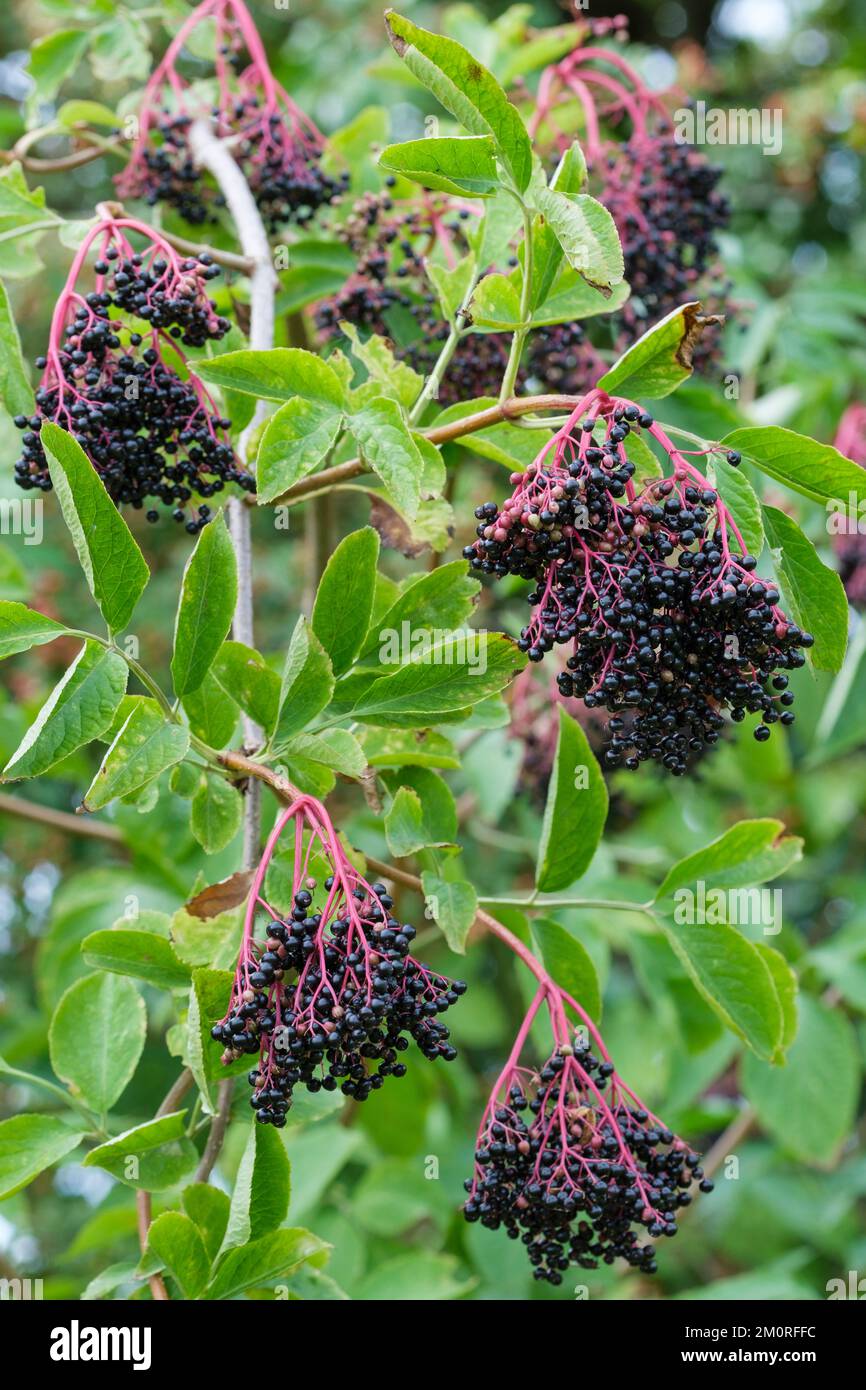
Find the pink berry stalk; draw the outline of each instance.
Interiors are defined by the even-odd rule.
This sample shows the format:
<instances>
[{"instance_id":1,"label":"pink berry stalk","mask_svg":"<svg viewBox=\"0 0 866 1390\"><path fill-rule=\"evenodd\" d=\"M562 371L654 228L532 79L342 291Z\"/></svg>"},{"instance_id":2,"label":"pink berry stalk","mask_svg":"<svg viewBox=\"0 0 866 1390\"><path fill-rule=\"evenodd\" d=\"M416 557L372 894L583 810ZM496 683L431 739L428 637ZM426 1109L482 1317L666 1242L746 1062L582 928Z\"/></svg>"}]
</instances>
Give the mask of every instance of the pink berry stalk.
<instances>
[{"instance_id":1,"label":"pink berry stalk","mask_svg":"<svg viewBox=\"0 0 866 1390\"><path fill-rule=\"evenodd\" d=\"M304 114L272 74L258 30L243 0L204 0L186 19L145 87L136 142L128 166L116 179L118 191L123 198L142 198L152 204L166 200L194 225L212 219L221 202L217 190L203 182L188 145L189 128L196 119L209 120L217 137L228 142L249 183L264 218L272 229L290 219L302 224L310 220L317 207L333 198L343 185L325 176L319 167L325 141L313 121ZM178 70L188 39L204 22L212 22L215 32L213 92L204 97L202 85L189 83Z\"/></svg>"},{"instance_id":2,"label":"pink berry stalk","mask_svg":"<svg viewBox=\"0 0 866 1390\"><path fill-rule=\"evenodd\" d=\"M222 1060L226 1064L247 1054L258 1054L258 1066L250 1075L253 1106L261 1123L282 1124L298 1082L311 1091L340 1089L357 1100L364 1100L390 1076L402 1077L406 1069L397 1056L409 1046L407 1033L429 1060L452 1060L456 1053L438 1016L458 1000L466 985L448 980L411 956L408 949L416 929L392 916L393 901L382 883L370 884L349 860L325 807L313 797L300 794L278 817L252 880L237 968L226 1015L211 1029L213 1038L224 1045ZM266 897L266 876L285 834L292 852L291 909L279 912ZM256 936L262 917L264 932Z\"/></svg>"},{"instance_id":3,"label":"pink berry stalk","mask_svg":"<svg viewBox=\"0 0 866 1390\"><path fill-rule=\"evenodd\" d=\"M531 961L540 984L484 1110L477 1135L474 1174L466 1183L465 1218L523 1241L536 1278L558 1285L572 1262L586 1269L621 1258L645 1274L657 1270L654 1245L640 1244L638 1232L643 1227L651 1237L676 1235L676 1211L690 1204L692 1184L699 1183L702 1191L712 1190L693 1151L653 1114L617 1073L596 1026L579 1003ZM552 1038L546 1062L540 1068L525 1062L533 1026L544 1009Z\"/></svg>"},{"instance_id":4,"label":"pink berry stalk","mask_svg":"<svg viewBox=\"0 0 866 1390\"><path fill-rule=\"evenodd\" d=\"M46 354L36 360L43 373L36 395L37 415L15 419L22 431L24 451L15 469L18 485L49 490L51 482L38 431L46 418L72 433L90 458L114 500L140 507L148 496L173 506L175 518L197 532L211 515L205 504L192 517L187 506L193 495L210 497L233 481L250 488L252 479L238 465L227 432L232 421L222 418L207 390L190 370L182 346L197 348L221 338L230 327L207 294L208 281L220 272L206 253L195 257L181 256L160 234L135 219L107 217L89 230L79 247L53 313ZM89 256L95 251L93 289L84 290L80 284Z\"/></svg>"}]
</instances>

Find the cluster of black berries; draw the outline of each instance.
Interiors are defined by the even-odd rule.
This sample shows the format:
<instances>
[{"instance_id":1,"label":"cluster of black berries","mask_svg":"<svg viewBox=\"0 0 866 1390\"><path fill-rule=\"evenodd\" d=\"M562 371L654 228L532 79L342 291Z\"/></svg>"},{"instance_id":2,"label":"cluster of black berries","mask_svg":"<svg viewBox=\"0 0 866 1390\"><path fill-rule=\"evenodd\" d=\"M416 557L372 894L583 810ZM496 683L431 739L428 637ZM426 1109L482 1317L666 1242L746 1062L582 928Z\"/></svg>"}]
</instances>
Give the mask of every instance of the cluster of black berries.
<instances>
[{"instance_id":1,"label":"cluster of black berries","mask_svg":"<svg viewBox=\"0 0 866 1390\"><path fill-rule=\"evenodd\" d=\"M423 206L397 212L387 191L380 194L366 194L356 203L349 218L336 230L357 257L356 269L334 296L318 304L315 323L327 340L338 334L342 320L363 331L398 340L397 356L423 375L433 367L450 330L426 275L425 260L440 242L454 261L467 254L466 222L471 213L465 208L453 209L445 199L431 199ZM440 386L438 401L444 406L498 392L509 354L509 335L471 333L459 342ZM401 318L411 324L411 334L401 333Z\"/></svg>"},{"instance_id":2,"label":"cluster of black berries","mask_svg":"<svg viewBox=\"0 0 866 1390\"><path fill-rule=\"evenodd\" d=\"M475 1155L475 1174L465 1185L469 1196L463 1210L466 1219L494 1230L501 1228L525 1245L535 1278L558 1286L572 1263L588 1270L621 1257L643 1274L653 1274L657 1268L654 1245L640 1242L641 1227L653 1238L677 1234L676 1211L691 1204L691 1185L697 1181L702 1192L712 1191L713 1184L703 1176L698 1157L638 1104L618 1096L613 1064L595 1057L585 1042L558 1048L536 1076L514 1073L503 1097L492 1101Z\"/></svg>"},{"instance_id":3,"label":"cluster of black berries","mask_svg":"<svg viewBox=\"0 0 866 1390\"><path fill-rule=\"evenodd\" d=\"M162 353L170 339L195 348L222 337L230 326L205 294L205 284L219 272L208 255L173 262L156 257L122 253L112 244L95 264L99 288L85 297L71 290L60 304L47 355L36 360L44 375L35 397L38 413L14 421L23 432L22 453L15 466L16 482L24 489L51 490L51 481L40 437L41 422L50 419L70 431L91 459L113 501L139 508L151 497L172 508L173 517L193 535L210 520L210 508L203 502L191 516L187 505L193 497L210 498L231 482L253 491L254 481L239 465L226 433L232 422L221 417L196 377L182 378ZM134 326L112 317L121 312ZM147 520L156 521L159 513L151 508Z\"/></svg>"},{"instance_id":4,"label":"cluster of black berries","mask_svg":"<svg viewBox=\"0 0 866 1390\"><path fill-rule=\"evenodd\" d=\"M730 220L730 204L716 189L723 171L687 145L681 145L667 132L659 137L635 139L609 156L598 196L613 216L620 234L631 297L622 311L624 322L630 326L639 317L641 333L649 320L659 318L693 296L696 284L717 258L716 235Z\"/></svg>"},{"instance_id":5,"label":"cluster of black berries","mask_svg":"<svg viewBox=\"0 0 866 1390\"><path fill-rule=\"evenodd\" d=\"M526 377L541 390L571 394L578 394L588 389L588 385L602 375L605 369L604 361L579 322L555 325L538 330L529 336L526 360Z\"/></svg>"},{"instance_id":6,"label":"cluster of black berries","mask_svg":"<svg viewBox=\"0 0 866 1390\"><path fill-rule=\"evenodd\" d=\"M322 169L320 144L296 139L280 111L271 111L265 118L253 97L233 100L228 123L225 113L216 108L210 113L222 138L233 137L233 153L243 170L268 230L274 232L289 222L305 227L321 207L329 204L346 189L350 176L347 172L334 179ZM153 128L160 142L146 141L126 175L121 175L119 187L125 197L140 197L149 205L168 204L193 226L216 221L216 210L225 205L224 197L196 164L189 146L190 115L162 111Z\"/></svg>"},{"instance_id":7,"label":"cluster of black berries","mask_svg":"<svg viewBox=\"0 0 866 1390\"><path fill-rule=\"evenodd\" d=\"M771 724L794 722L786 672L801 667L813 640L778 609L779 590L755 576L756 558L733 550L733 523L716 490L673 448L674 477L648 480L636 491L625 441L633 427L653 431L653 419L634 404L609 404L604 441L596 442L597 412L579 426L570 422L526 473L512 475L514 492L501 508L493 501L476 509L478 540L463 551L474 570L497 576L515 575L535 583L527 599L537 610L517 644L536 663L557 644L572 643L572 652L556 682L562 695L582 699L588 709L606 708L614 717L605 724L603 764L633 770L650 758L680 776L706 747L717 742L727 708L737 723L749 712L762 716L753 733L759 742L769 737ZM736 467L740 456L731 450L727 462Z\"/></svg>"},{"instance_id":8,"label":"cluster of black berries","mask_svg":"<svg viewBox=\"0 0 866 1390\"><path fill-rule=\"evenodd\" d=\"M390 1076L403 1077L407 1068L399 1058L413 1039L427 1059L451 1061L456 1055L447 1027L437 1020L465 993L466 985L439 975L409 955L415 929L392 916L393 902L382 883L353 890L351 907L325 920L322 912L314 911L312 893L300 889L289 921L272 921L264 948L246 962L239 992L226 1019L212 1027L212 1037L224 1045L225 1063L246 1054L260 1053L259 1066L248 1074L257 1121L283 1127L295 1086L302 1083L310 1092L339 1090L362 1102ZM328 878L324 887L330 894L335 879Z\"/></svg>"}]
</instances>

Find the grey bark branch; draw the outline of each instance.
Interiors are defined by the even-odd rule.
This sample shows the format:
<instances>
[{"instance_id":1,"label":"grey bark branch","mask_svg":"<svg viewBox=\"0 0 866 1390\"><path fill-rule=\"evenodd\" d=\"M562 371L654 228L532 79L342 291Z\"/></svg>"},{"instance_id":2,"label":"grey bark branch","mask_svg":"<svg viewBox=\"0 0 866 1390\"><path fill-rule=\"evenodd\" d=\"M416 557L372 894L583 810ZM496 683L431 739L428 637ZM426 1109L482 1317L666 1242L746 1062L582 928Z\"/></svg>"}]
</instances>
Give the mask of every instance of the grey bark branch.
<instances>
[{"instance_id":1,"label":"grey bark branch","mask_svg":"<svg viewBox=\"0 0 866 1390\"><path fill-rule=\"evenodd\" d=\"M210 172L224 196L245 257L253 267L249 275L250 291L250 347L259 351L273 347L274 336L276 275L266 230L246 179L227 146L218 139L207 122L199 119L190 127L190 147L197 163ZM227 521L237 556L238 574L238 600L232 631L234 639L250 646L254 646L252 556L250 511L239 500L231 499L227 507ZM260 787L253 779L246 790L244 825L243 868L251 868L257 859L260 847ZM244 463L252 436L267 412L266 402L258 401L250 423L239 437L238 451ZM249 751L256 749L262 742L262 731L248 716L243 715L244 743Z\"/></svg>"}]
</instances>

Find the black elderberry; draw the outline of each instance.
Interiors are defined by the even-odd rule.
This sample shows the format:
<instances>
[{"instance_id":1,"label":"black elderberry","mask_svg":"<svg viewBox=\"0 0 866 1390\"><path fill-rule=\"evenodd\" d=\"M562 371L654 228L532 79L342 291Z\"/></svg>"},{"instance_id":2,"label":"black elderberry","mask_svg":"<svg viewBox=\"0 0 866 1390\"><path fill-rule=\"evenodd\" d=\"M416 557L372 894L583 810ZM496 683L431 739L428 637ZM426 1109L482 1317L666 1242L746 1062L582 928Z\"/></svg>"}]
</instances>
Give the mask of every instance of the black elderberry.
<instances>
[{"instance_id":1,"label":"black elderberry","mask_svg":"<svg viewBox=\"0 0 866 1390\"><path fill-rule=\"evenodd\" d=\"M527 599L536 611L517 641L531 663L540 663L555 645L570 646L571 654L556 681L561 697L581 699L588 710L605 709L614 716L603 730L603 767L634 769L650 758L678 777L719 740L727 709L736 723L748 713L762 716L754 735L763 742L792 698L784 671L801 667L813 638L793 625L779 608L779 589L754 577L755 559L730 545L732 521L717 494L643 411L593 390L586 399L594 408L587 420L586 405L579 407L538 461L512 477L514 491L501 508L488 502L476 510L478 539L463 551L473 569L497 577L514 575L532 583ZM648 429L665 446L675 467L674 477L633 485L623 427ZM603 447L598 447L596 425L605 429Z\"/></svg>"}]
</instances>

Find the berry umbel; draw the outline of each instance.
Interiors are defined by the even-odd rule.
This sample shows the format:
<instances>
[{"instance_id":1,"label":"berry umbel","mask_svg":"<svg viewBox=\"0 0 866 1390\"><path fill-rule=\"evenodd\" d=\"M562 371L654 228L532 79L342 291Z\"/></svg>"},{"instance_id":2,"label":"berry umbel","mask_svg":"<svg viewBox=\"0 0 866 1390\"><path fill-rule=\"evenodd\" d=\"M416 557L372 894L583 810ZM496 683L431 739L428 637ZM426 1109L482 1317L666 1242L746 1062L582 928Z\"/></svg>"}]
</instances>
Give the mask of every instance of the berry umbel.
<instances>
[{"instance_id":1,"label":"berry umbel","mask_svg":"<svg viewBox=\"0 0 866 1390\"><path fill-rule=\"evenodd\" d=\"M572 52L543 71L529 126L538 141L554 154L564 154L575 138L570 126L575 108L582 113L581 141L585 153L590 189L611 213L620 235L630 296L625 305L598 325L598 331L612 333L614 350L621 352L645 331L646 325L699 296L705 304L715 302L729 288L719 268L717 234L730 220L730 205L717 187L723 171L695 149L678 142L671 115L661 95L649 88L635 68L614 48L580 43ZM566 373L559 342L538 340L532 372L550 389L581 392L592 379L587 343L565 355L575 360ZM703 338L695 366L699 367L718 351L719 337L714 328ZM611 26L604 21L595 32L606 34Z\"/></svg>"},{"instance_id":2,"label":"berry umbel","mask_svg":"<svg viewBox=\"0 0 866 1390\"><path fill-rule=\"evenodd\" d=\"M139 131L129 164L115 181L122 198L142 198L149 204L168 203L193 225L215 220L215 210L222 206L222 197L197 166L188 138L195 119L208 120L218 138L229 141L268 228L273 231L288 221L303 226L345 186L346 179L332 179L321 167L324 138L273 76L259 34L243 0L204 0L184 22L147 84L139 118ZM186 82L177 67L191 33L206 20L213 24L216 37L213 90L205 97L203 84Z\"/></svg>"},{"instance_id":3,"label":"berry umbel","mask_svg":"<svg viewBox=\"0 0 866 1390\"><path fill-rule=\"evenodd\" d=\"M726 709L736 723L750 713L761 716L753 736L764 742L775 723L793 723L787 671L800 668L814 639L790 620L779 606L779 589L755 575L756 562L718 491L641 406L597 389L590 391L525 472L512 474L513 493L502 505L490 501L476 509L478 539L463 552L474 570L500 577L513 574L534 583L527 599L536 611L517 644L536 663L557 644L571 644L571 654L556 682L562 696L581 698L588 709L605 708L613 717L605 724L603 765L633 769L652 758L676 776L685 773L694 756L718 741ZM631 434L656 440L672 467L672 476L637 478L636 447L628 457ZM726 466L739 465L739 453L727 452Z\"/></svg>"},{"instance_id":4,"label":"berry umbel","mask_svg":"<svg viewBox=\"0 0 866 1390\"><path fill-rule=\"evenodd\" d=\"M316 799L301 795L279 815L254 878L247 907L242 944L228 1011L212 1030L212 1037L222 1045L225 1065L248 1054L259 1058L249 1077L252 1107L260 1123L284 1127L296 1085L311 1091L339 1091L362 1102L389 1077L403 1077L407 1065L400 1059L412 1039L427 1059L451 1061L456 1055L447 1027L437 1019L465 993L465 984L441 976L409 954L416 929L393 916L393 900L382 883L369 884L348 860L325 808ZM266 873L284 832L294 837L292 910L279 914L264 897ZM324 862L328 869L321 883L311 873ZM257 921L264 918L264 937L256 940Z\"/></svg>"},{"instance_id":5,"label":"berry umbel","mask_svg":"<svg viewBox=\"0 0 866 1390\"><path fill-rule=\"evenodd\" d=\"M53 315L47 353L36 360L43 373L36 395L36 414L14 420L23 433L23 452L15 467L16 482L24 489L50 490L52 484L40 438L42 421L51 420L70 432L88 455L114 502L140 508L149 497L162 502L194 535L211 517L206 502L191 510L192 498L208 499L232 482L253 491L255 481L240 467L227 435L232 421L221 416L203 385L187 368L183 346L197 348L223 337L230 325L207 295L207 283L220 273L207 254L182 258L162 236L135 220L124 218L103 220L87 234L76 255ZM92 248L97 248L94 289L85 293L78 286ZM144 244L140 251L130 242L130 235ZM158 511L150 509L147 520L158 520Z\"/></svg>"},{"instance_id":6,"label":"berry umbel","mask_svg":"<svg viewBox=\"0 0 866 1390\"><path fill-rule=\"evenodd\" d=\"M641 1241L641 1228L652 1238L675 1236L677 1211L691 1204L694 1183L705 1193L714 1186L704 1175L698 1155L664 1125L619 1077L599 1033L579 1004L549 980L537 993L485 1109L477 1137L474 1174L466 1183L465 1219L522 1241L536 1278L558 1286L571 1264L591 1269L620 1257L644 1274L657 1270L655 1246ZM547 1006L553 1038L552 1052L540 1069L522 1064L530 1029L543 1003ZM568 1008L581 1020L576 1029L567 1016Z\"/></svg>"}]
</instances>

